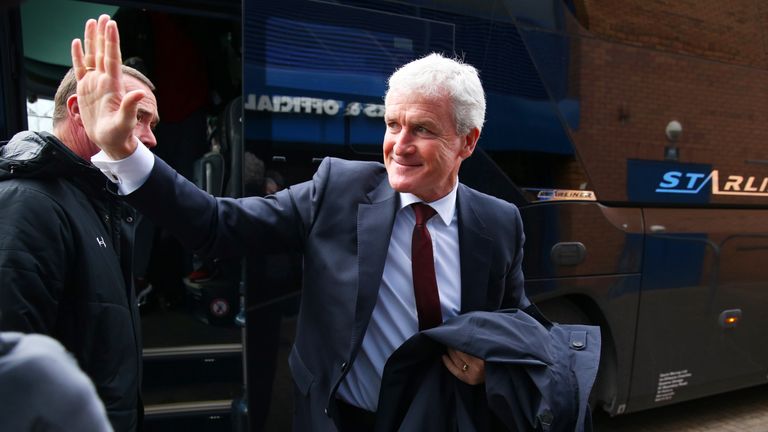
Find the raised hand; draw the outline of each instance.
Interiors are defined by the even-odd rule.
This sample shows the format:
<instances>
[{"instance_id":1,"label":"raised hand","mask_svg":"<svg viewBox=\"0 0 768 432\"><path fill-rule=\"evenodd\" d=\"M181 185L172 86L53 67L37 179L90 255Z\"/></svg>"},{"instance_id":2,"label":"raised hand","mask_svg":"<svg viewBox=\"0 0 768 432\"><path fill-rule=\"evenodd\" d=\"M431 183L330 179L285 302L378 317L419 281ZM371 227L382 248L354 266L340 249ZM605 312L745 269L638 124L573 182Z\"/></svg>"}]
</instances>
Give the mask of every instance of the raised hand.
<instances>
[{"instance_id":1,"label":"raised hand","mask_svg":"<svg viewBox=\"0 0 768 432\"><path fill-rule=\"evenodd\" d=\"M133 133L137 120L138 102L146 96L140 89L125 93L121 67L122 63L118 28L116 23L107 15L101 15L98 21L91 19L86 22L84 34L85 50L79 39L72 40L71 48L72 62L77 83L78 104L81 118L88 137L109 156L116 160L122 159L132 154L137 145Z\"/></svg>"}]
</instances>

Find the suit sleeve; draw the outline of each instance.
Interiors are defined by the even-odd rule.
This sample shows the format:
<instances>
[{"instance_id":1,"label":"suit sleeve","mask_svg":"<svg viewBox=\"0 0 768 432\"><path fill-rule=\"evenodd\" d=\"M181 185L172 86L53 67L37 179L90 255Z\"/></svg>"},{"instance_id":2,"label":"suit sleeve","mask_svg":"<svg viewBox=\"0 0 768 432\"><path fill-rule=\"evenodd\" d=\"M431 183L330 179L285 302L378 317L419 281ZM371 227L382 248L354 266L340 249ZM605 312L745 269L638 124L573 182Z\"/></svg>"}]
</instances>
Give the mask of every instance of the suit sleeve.
<instances>
[{"instance_id":1,"label":"suit sleeve","mask_svg":"<svg viewBox=\"0 0 768 432\"><path fill-rule=\"evenodd\" d=\"M270 197L216 198L201 190L177 173L160 159L156 158L155 165L146 182L137 190L125 197L126 201L155 223L167 229L187 247L203 257L222 258L241 256L256 252L300 252L315 215L321 206L329 165L327 158L321 165L313 180L292 186Z\"/></svg>"},{"instance_id":2,"label":"suit sleeve","mask_svg":"<svg viewBox=\"0 0 768 432\"><path fill-rule=\"evenodd\" d=\"M511 254L512 258L505 280L505 292L502 304L502 308L514 308L525 309L531 304L526 295L524 289L524 277L522 268L523 254L523 250L525 238L521 217L518 209L514 206L514 215L510 224L510 228L512 231L512 237L510 241Z\"/></svg>"},{"instance_id":3,"label":"suit sleeve","mask_svg":"<svg viewBox=\"0 0 768 432\"><path fill-rule=\"evenodd\" d=\"M67 273L72 267L71 257L73 253L69 226L63 210L49 197L37 191L21 188L9 188L0 192L0 202L4 203L0 208L0 280L0 329L19 332L51 334L57 320L58 302L66 283Z\"/></svg>"}]
</instances>

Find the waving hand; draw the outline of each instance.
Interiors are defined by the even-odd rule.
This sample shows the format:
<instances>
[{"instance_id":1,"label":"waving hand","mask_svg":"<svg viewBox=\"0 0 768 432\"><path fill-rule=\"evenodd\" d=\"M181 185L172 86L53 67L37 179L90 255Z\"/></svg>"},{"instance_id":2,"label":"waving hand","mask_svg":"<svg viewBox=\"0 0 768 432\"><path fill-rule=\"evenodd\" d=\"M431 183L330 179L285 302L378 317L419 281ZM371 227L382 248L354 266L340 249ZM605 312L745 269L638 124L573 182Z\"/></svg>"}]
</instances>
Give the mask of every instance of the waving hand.
<instances>
[{"instance_id":1,"label":"waving hand","mask_svg":"<svg viewBox=\"0 0 768 432\"><path fill-rule=\"evenodd\" d=\"M84 50L80 39L73 40L71 47L72 62L77 82L78 104L82 121L88 137L109 156L116 160L122 159L132 154L137 144L133 134L137 119L138 104L146 95L144 91L136 90L126 93L124 86L121 68L121 56L119 34L116 22L107 15L101 15L98 21L91 19L86 22L84 34Z\"/></svg>"}]
</instances>

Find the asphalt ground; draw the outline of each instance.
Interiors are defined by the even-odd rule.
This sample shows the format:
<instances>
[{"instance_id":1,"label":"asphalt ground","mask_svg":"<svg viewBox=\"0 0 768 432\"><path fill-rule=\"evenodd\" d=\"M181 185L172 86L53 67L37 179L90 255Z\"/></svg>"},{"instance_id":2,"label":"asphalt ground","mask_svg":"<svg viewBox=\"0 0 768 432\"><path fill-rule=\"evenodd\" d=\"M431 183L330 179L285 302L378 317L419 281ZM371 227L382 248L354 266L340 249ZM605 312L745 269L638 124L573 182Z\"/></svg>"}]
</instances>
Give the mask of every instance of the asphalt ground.
<instances>
[{"instance_id":1,"label":"asphalt ground","mask_svg":"<svg viewBox=\"0 0 768 432\"><path fill-rule=\"evenodd\" d=\"M611 418L602 413L595 413L593 425L596 432L761 432L768 432L768 384L750 388L645 411L637 412Z\"/></svg>"}]
</instances>

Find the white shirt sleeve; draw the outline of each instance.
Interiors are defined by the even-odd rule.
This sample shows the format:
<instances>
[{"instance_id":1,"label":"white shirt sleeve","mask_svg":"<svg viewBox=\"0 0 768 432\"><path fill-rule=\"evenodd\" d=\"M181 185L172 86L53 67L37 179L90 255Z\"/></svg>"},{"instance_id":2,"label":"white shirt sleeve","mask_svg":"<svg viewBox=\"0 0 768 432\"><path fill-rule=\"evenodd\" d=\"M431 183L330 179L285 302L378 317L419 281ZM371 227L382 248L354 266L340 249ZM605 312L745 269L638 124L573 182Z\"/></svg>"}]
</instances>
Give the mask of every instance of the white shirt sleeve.
<instances>
[{"instance_id":1,"label":"white shirt sleeve","mask_svg":"<svg viewBox=\"0 0 768 432\"><path fill-rule=\"evenodd\" d=\"M133 154L121 160L114 160L107 156L105 152L101 151L92 157L91 161L109 180L118 185L118 191L120 195L127 195L133 192L145 183L150 174L154 164L154 156L148 148L136 138L137 143L137 147Z\"/></svg>"}]
</instances>

